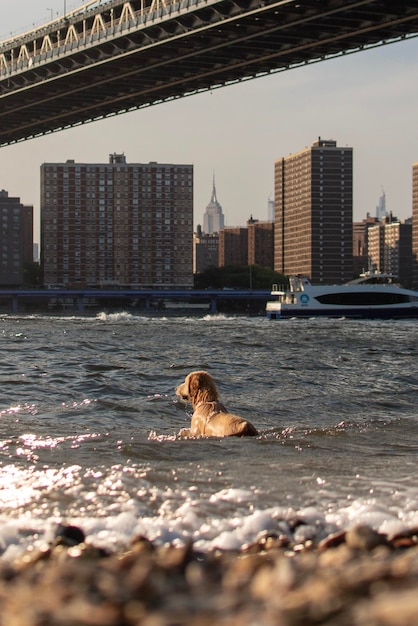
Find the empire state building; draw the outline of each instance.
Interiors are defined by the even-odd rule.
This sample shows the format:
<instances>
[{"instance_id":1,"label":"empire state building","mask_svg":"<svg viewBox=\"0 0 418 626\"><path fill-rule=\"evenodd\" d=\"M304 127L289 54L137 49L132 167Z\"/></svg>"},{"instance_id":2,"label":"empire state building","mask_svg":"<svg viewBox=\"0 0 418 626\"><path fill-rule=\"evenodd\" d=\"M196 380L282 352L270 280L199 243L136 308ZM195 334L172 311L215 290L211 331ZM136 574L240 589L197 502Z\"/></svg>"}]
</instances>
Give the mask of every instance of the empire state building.
<instances>
[{"instance_id":1,"label":"empire state building","mask_svg":"<svg viewBox=\"0 0 418 626\"><path fill-rule=\"evenodd\" d=\"M224 216L222 212L222 208L217 199L216 193L215 180L215 175L213 178L213 186L211 199L209 204L207 205L203 220L203 233L208 234L219 233L224 227Z\"/></svg>"}]
</instances>

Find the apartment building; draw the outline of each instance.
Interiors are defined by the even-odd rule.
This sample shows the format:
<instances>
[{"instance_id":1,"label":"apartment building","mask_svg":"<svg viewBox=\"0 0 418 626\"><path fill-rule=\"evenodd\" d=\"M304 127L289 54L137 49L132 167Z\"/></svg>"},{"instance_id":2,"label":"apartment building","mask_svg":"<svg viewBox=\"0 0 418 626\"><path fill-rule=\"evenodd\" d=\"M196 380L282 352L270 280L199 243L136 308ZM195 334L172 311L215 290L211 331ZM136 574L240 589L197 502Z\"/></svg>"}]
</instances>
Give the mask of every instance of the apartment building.
<instances>
[{"instance_id":1,"label":"apartment building","mask_svg":"<svg viewBox=\"0 0 418 626\"><path fill-rule=\"evenodd\" d=\"M412 219L402 222L390 215L381 223L369 228L368 235L368 250L371 270L395 275L404 286L411 287L413 282L412 275Z\"/></svg>"},{"instance_id":2,"label":"apartment building","mask_svg":"<svg viewBox=\"0 0 418 626\"><path fill-rule=\"evenodd\" d=\"M76 288L118 288L188 288L193 286L193 166L151 162L147 164L127 162L124 154L110 154L108 163L78 163L70 159L64 163L46 163L41 166L41 253L45 286Z\"/></svg>"},{"instance_id":3,"label":"apartment building","mask_svg":"<svg viewBox=\"0 0 418 626\"><path fill-rule=\"evenodd\" d=\"M219 266L221 267L231 265L248 265L248 229L244 227L228 227L221 230L219 234Z\"/></svg>"},{"instance_id":4,"label":"apartment building","mask_svg":"<svg viewBox=\"0 0 418 626\"><path fill-rule=\"evenodd\" d=\"M285 274L303 274L309 277L313 283L329 283L336 284L345 282L353 277L353 149L348 147L338 147L336 141L319 139L311 146L297 153L278 159L275 163L275 203L274 268L277 272Z\"/></svg>"},{"instance_id":5,"label":"apartment building","mask_svg":"<svg viewBox=\"0 0 418 626\"><path fill-rule=\"evenodd\" d=\"M219 233L206 234L202 232L202 227L198 225L197 230L194 234L193 239L193 273L199 273L210 267L218 267L219 261Z\"/></svg>"},{"instance_id":6,"label":"apartment building","mask_svg":"<svg viewBox=\"0 0 418 626\"><path fill-rule=\"evenodd\" d=\"M368 237L368 231L370 227L380 224L380 218L376 217L372 217L367 213L367 217L360 222L353 222L353 271L355 276L370 269L368 249L369 244Z\"/></svg>"},{"instance_id":7,"label":"apartment building","mask_svg":"<svg viewBox=\"0 0 418 626\"><path fill-rule=\"evenodd\" d=\"M23 205L18 197L10 197L6 190L0 190L0 217L1 221L0 234L0 253L1 257L0 274L0 285L7 286L19 286L23 284L23 272L25 263L33 262L33 206L29 205Z\"/></svg>"},{"instance_id":8,"label":"apartment building","mask_svg":"<svg viewBox=\"0 0 418 626\"><path fill-rule=\"evenodd\" d=\"M247 222L248 236L248 265L259 265L259 266L274 269L274 223L270 221L258 221L251 216Z\"/></svg>"}]
</instances>

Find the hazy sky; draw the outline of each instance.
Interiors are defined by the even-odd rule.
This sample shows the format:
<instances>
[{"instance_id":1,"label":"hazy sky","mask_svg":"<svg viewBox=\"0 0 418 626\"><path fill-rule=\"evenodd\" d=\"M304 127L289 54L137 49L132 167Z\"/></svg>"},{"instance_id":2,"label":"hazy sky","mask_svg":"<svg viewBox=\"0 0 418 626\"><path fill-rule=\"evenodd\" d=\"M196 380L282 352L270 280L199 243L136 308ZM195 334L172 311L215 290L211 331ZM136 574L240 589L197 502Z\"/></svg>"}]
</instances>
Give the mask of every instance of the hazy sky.
<instances>
[{"instance_id":1,"label":"hazy sky","mask_svg":"<svg viewBox=\"0 0 418 626\"><path fill-rule=\"evenodd\" d=\"M33 204L38 216L40 165L45 162L61 162L71 159L81 162L108 162L109 153L124 153L128 163L190 163L194 165L195 197L195 224L203 224L203 214L211 197L213 172L215 172L217 193L228 226L243 225L250 216L263 220L267 219L267 199L274 196L274 161L312 144L319 137L336 140L338 145L354 147L354 220L364 219L367 212L373 215L384 187L387 209L402 220L412 214L412 164L418 161L418 38L402 42L227 87L61 132L0 149L0 187L27 204ZM13 0L1 17L0 40L37 25L64 11L64 0ZM82 1L66 0L66 10L82 5Z\"/></svg>"}]
</instances>

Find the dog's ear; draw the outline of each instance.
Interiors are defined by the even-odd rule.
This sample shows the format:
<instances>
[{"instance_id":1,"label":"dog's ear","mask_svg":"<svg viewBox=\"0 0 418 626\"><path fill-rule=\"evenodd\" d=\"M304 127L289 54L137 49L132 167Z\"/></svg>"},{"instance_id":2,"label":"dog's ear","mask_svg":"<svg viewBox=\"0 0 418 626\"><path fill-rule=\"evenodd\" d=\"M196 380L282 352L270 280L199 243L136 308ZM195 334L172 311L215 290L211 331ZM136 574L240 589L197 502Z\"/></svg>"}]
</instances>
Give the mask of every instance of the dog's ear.
<instances>
[{"instance_id":1,"label":"dog's ear","mask_svg":"<svg viewBox=\"0 0 418 626\"><path fill-rule=\"evenodd\" d=\"M218 393L215 382L211 375L204 371L198 371L190 373L189 384L189 395L192 401L198 400L204 402L214 401L218 400Z\"/></svg>"},{"instance_id":2,"label":"dog's ear","mask_svg":"<svg viewBox=\"0 0 418 626\"><path fill-rule=\"evenodd\" d=\"M201 386L201 372L192 372L187 378L188 392L189 397L192 401L198 394Z\"/></svg>"}]
</instances>

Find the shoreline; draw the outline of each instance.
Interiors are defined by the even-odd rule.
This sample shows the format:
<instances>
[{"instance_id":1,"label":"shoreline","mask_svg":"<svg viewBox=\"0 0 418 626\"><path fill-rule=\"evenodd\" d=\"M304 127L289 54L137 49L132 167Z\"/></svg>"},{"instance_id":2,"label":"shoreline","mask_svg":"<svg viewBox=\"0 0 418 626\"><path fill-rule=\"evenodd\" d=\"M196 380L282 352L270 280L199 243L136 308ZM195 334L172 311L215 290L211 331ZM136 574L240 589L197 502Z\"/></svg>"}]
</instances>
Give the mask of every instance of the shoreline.
<instances>
[{"instance_id":1,"label":"shoreline","mask_svg":"<svg viewBox=\"0 0 418 626\"><path fill-rule=\"evenodd\" d=\"M191 541L183 546L158 546L143 537L136 538L124 553L110 553L90 545L79 528L60 527L53 545L41 550L29 550L11 564L0 560L0 624L7 626L202 626L210 625L235 626L412 626L418 622L418 529L390 538L362 525L328 537L317 544L311 541L291 546L284 536L268 534L239 552L214 551L209 553L196 552Z\"/></svg>"}]
</instances>

